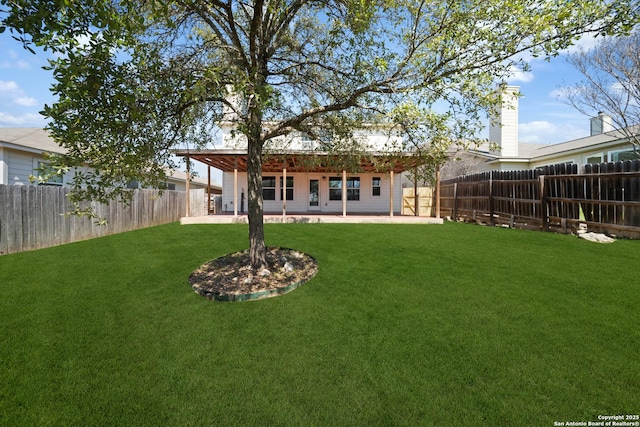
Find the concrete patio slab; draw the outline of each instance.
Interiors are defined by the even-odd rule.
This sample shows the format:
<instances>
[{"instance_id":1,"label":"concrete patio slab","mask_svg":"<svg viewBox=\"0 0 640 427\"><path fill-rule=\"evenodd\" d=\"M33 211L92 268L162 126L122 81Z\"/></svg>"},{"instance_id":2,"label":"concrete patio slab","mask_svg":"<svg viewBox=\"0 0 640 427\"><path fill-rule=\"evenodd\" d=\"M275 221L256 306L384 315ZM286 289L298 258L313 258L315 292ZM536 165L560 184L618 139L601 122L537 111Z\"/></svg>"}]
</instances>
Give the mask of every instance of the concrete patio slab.
<instances>
[{"instance_id":1,"label":"concrete patio slab","mask_svg":"<svg viewBox=\"0 0 640 427\"><path fill-rule=\"evenodd\" d=\"M386 224L443 224L443 218L422 217L398 215L392 217L388 215L351 215L343 216L339 214L324 214L320 215L298 214L264 214L264 223L332 223L371 224L375 223ZM248 219L247 215L240 215L236 216L228 214L213 215L189 217L183 217L179 220L182 225L193 224L219 224L248 223Z\"/></svg>"}]
</instances>

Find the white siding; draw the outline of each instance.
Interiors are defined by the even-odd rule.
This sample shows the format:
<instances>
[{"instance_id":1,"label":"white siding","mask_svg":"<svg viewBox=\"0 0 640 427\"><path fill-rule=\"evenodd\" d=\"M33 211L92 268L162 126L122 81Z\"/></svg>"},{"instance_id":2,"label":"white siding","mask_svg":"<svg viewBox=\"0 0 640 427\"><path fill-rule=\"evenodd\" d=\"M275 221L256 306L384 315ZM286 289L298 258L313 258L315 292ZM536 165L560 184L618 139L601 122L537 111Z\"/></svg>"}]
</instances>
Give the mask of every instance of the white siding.
<instances>
[{"instance_id":1,"label":"white siding","mask_svg":"<svg viewBox=\"0 0 640 427\"><path fill-rule=\"evenodd\" d=\"M0 147L0 184L8 184L8 154L6 150L2 147Z\"/></svg>"},{"instance_id":2,"label":"white siding","mask_svg":"<svg viewBox=\"0 0 640 427\"><path fill-rule=\"evenodd\" d=\"M29 176L34 174L34 157L31 155L27 155L15 152L10 152L8 155L8 184L13 185L30 185Z\"/></svg>"},{"instance_id":3,"label":"white siding","mask_svg":"<svg viewBox=\"0 0 640 427\"><path fill-rule=\"evenodd\" d=\"M286 201L286 209L288 213L342 213L342 201L329 200L329 176L341 176L341 174L299 173L288 173L287 177L294 177L294 199ZM360 177L360 200L347 200L347 213L389 213L390 183L390 175L386 173L363 174L352 174L347 177ZM234 176L233 172L225 172L223 176L222 207L223 212L234 213L233 200ZM281 213L283 206L280 196L280 178L283 173L264 173L264 176L276 176L276 201L264 200L264 213ZM310 210L308 206L309 192L309 179L318 179L320 188L319 210ZM402 174L394 174L394 214L400 214L402 205ZM244 212L247 213L247 173L238 173L238 213L241 213L241 194L244 190ZM380 196L373 196L372 183L372 177L381 177L381 187Z\"/></svg>"},{"instance_id":4,"label":"white siding","mask_svg":"<svg viewBox=\"0 0 640 427\"><path fill-rule=\"evenodd\" d=\"M500 157L518 157L518 98L516 95L520 89L515 86L508 86L505 90L502 100L502 105L498 113L497 117L493 118L490 125L490 141L498 144L500 148Z\"/></svg>"},{"instance_id":5,"label":"white siding","mask_svg":"<svg viewBox=\"0 0 640 427\"><path fill-rule=\"evenodd\" d=\"M396 134L390 135L386 132L373 129L369 130L365 130L354 131L354 139L361 143L373 151L386 151L399 150L401 147L402 137ZM315 144L307 141L303 142L301 133L293 133L289 136L284 136L275 138L267 143L268 148L274 150L307 150L315 148ZM247 149L246 137L238 133L232 134L232 127L226 126L222 126L222 144L223 148L232 149Z\"/></svg>"},{"instance_id":6,"label":"white siding","mask_svg":"<svg viewBox=\"0 0 640 427\"><path fill-rule=\"evenodd\" d=\"M542 159L536 159L530 163L530 168L533 169L542 166L563 163L574 163L580 165L588 164L588 159L595 156L601 156L604 162L608 162L612 161L612 154L616 152L623 151L632 150L632 146L627 143L619 143L621 144L610 145L606 147L601 146L579 151L571 151L566 153L562 153L552 156L548 156Z\"/></svg>"}]
</instances>

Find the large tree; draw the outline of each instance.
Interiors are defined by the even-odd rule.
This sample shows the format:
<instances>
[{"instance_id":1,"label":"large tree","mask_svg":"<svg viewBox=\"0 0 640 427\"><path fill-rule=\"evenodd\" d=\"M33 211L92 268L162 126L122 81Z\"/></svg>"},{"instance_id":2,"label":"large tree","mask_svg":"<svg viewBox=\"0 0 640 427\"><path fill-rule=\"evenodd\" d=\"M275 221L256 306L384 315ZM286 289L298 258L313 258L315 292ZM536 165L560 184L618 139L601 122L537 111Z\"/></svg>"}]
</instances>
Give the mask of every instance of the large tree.
<instances>
[{"instance_id":1,"label":"large tree","mask_svg":"<svg viewBox=\"0 0 640 427\"><path fill-rule=\"evenodd\" d=\"M262 152L269 141L295 131L319 136L319 130L330 131L334 142L329 148L345 153L355 151L352 130L374 122L406 133L406 147L389 147L389 151L421 147L415 152L436 160L452 141L470 141L482 125L486 113L496 104L495 82L507 78L517 67L526 68L525 55L549 56L568 46L585 32L612 33L629 27L638 16L635 1L582 0L578 2L515 0L381 0L182 0L174 1L138 0L2 0L2 26L12 29L19 39L57 52L57 59L51 61L58 101L45 109L53 137L68 150L63 167L91 164L93 170L76 174L76 197L103 198L120 194L122 184L132 179L151 184L164 178L161 166L177 142L197 146L210 140L215 125L230 108L237 131L246 138L248 154L248 204L250 249L253 267L265 265L261 179Z\"/></svg>"},{"instance_id":2,"label":"large tree","mask_svg":"<svg viewBox=\"0 0 640 427\"><path fill-rule=\"evenodd\" d=\"M636 31L627 36L611 37L604 38L591 49L587 50L583 49L569 56L568 61L573 67L581 73L583 80L570 86L564 87L561 91L565 101L584 114L591 116L600 112L605 113L611 118L615 128L619 129L629 140L633 145L636 156L640 157L640 137L634 126L640 125L640 32Z\"/></svg>"}]
</instances>

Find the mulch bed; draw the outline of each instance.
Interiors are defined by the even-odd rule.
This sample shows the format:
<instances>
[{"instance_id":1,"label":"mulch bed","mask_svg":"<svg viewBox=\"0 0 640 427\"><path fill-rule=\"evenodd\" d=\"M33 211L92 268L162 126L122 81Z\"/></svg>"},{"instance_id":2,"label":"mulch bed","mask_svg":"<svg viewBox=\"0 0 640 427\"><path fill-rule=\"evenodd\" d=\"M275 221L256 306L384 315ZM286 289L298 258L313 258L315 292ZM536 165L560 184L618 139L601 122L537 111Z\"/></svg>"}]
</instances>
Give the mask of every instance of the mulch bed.
<instances>
[{"instance_id":1,"label":"mulch bed","mask_svg":"<svg viewBox=\"0 0 640 427\"><path fill-rule=\"evenodd\" d=\"M226 255L206 263L192 273L189 280L192 287L197 293L206 296L220 297L252 294L286 288L291 285L304 282L312 278L318 272L317 263L314 258L306 254L291 249L275 247L268 247L266 256L267 262L267 268L261 271L255 271L251 268L249 250Z\"/></svg>"}]
</instances>

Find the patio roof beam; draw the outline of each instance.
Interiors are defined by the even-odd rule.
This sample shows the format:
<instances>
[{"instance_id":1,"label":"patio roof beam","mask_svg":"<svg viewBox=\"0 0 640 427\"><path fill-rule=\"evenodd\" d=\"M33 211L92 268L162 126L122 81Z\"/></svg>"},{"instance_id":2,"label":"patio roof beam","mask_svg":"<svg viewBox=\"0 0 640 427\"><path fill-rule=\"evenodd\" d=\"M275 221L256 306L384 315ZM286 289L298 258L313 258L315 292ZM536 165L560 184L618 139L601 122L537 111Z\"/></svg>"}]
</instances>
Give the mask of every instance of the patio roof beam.
<instances>
[{"instance_id":1,"label":"patio roof beam","mask_svg":"<svg viewBox=\"0 0 640 427\"><path fill-rule=\"evenodd\" d=\"M338 163L339 155L324 153L301 152L291 151L292 152L272 153L266 154L263 163L263 172L273 173L280 172L285 168L291 173L300 172L335 173L340 173L342 169L330 166ZM240 172L247 172L247 153L243 150L176 150L175 155L188 157L225 172L232 172L236 169ZM360 163L360 170L365 173L382 172L392 170L396 173L400 173L406 170L424 164L424 160L414 157L410 154L394 156L382 153L374 154L372 158L380 160L381 165L368 158L363 158Z\"/></svg>"}]
</instances>

